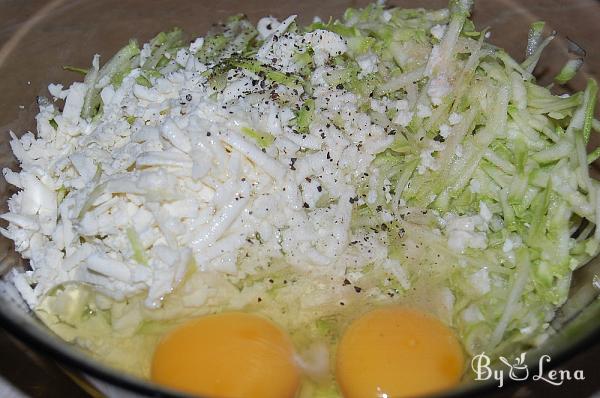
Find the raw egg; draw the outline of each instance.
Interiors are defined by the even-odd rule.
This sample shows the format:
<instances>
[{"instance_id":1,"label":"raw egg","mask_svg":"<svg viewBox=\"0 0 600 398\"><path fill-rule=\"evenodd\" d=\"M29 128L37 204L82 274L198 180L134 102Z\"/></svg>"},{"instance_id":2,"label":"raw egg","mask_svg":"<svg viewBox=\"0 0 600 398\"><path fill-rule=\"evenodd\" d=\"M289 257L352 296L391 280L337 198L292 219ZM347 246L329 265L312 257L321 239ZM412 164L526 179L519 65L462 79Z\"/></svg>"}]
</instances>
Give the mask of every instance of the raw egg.
<instances>
[{"instance_id":1,"label":"raw egg","mask_svg":"<svg viewBox=\"0 0 600 398\"><path fill-rule=\"evenodd\" d=\"M419 311L403 307L389 307L371 311L354 321L346 330L338 346L336 362L336 379L345 398L356 398L413 397L441 391L458 383L463 373L464 359L461 347L457 339L450 329L437 319Z\"/></svg>"},{"instance_id":2,"label":"raw egg","mask_svg":"<svg viewBox=\"0 0 600 398\"><path fill-rule=\"evenodd\" d=\"M154 353L151 370L151 380L166 386L206 397L233 398L294 398L300 382L300 372L294 362L294 348L288 336L272 322L259 316L237 312L229 312L199 318L182 325L167 335L159 344Z\"/></svg>"}]
</instances>

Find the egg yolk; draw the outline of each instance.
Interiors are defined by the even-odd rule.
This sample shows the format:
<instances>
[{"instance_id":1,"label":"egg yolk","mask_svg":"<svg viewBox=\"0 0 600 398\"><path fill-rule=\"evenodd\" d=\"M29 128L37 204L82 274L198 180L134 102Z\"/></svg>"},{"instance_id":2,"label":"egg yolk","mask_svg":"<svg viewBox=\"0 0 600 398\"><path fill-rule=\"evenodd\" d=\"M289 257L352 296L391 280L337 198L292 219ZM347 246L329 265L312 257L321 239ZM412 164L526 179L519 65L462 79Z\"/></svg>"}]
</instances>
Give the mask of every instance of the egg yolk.
<instances>
[{"instance_id":1,"label":"egg yolk","mask_svg":"<svg viewBox=\"0 0 600 398\"><path fill-rule=\"evenodd\" d=\"M412 397L440 391L457 384L462 375L464 361L462 349L456 337L442 322L424 313L403 307L390 307L371 311L354 321L345 332L338 346L336 362L336 379L345 398L394 397Z\"/></svg>"},{"instance_id":2,"label":"egg yolk","mask_svg":"<svg viewBox=\"0 0 600 398\"><path fill-rule=\"evenodd\" d=\"M273 323L261 317L245 313L230 312L202 317L184 324L167 335L160 343L154 353L151 369L152 380L163 385L190 393L209 397L230 398L279 398L294 397L300 383L300 373L293 360L294 350L289 337Z\"/></svg>"}]
</instances>

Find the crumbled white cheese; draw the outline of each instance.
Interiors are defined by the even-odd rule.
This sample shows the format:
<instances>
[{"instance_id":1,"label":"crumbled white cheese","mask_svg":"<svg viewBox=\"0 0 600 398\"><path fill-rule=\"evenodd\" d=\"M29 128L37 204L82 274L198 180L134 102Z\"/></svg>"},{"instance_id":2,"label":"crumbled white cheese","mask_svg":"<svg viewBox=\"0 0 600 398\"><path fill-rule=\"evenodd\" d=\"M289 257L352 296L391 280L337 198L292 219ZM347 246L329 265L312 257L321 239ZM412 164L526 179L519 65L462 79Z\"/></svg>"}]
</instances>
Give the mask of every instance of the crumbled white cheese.
<instances>
[{"instance_id":1,"label":"crumbled white cheese","mask_svg":"<svg viewBox=\"0 0 600 398\"><path fill-rule=\"evenodd\" d=\"M479 232L477 233L460 230L455 230L450 233L448 240L448 246L452 249L457 252L463 252L467 248L485 249L487 246L487 238L484 232Z\"/></svg>"},{"instance_id":2,"label":"crumbled white cheese","mask_svg":"<svg viewBox=\"0 0 600 398\"><path fill-rule=\"evenodd\" d=\"M441 40L445 34L447 27L447 25L443 25L437 24L432 27L430 31L431 35L438 40Z\"/></svg>"},{"instance_id":3,"label":"crumbled white cheese","mask_svg":"<svg viewBox=\"0 0 600 398\"><path fill-rule=\"evenodd\" d=\"M451 127L445 124L441 124L443 125L440 125L439 130L440 135L445 139L450 135L451 131Z\"/></svg>"},{"instance_id":4,"label":"crumbled white cheese","mask_svg":"<svg viewBox=\"0 0 600 398\"><path fill-rule=\"evenodd\" d=\"M431 116L432 115L432 111L430 107L422 104L418 104L417 107L417 116L420 118L426 118Z\"/></svg>"},{"instance_id":5,"label":"crumbled white cheese","mask_svg":"<svg viewBox=\"0 0 600 398\"><path fill-rule=\"evenodd\" d=\"M439 169L439 164L436 158L433 157L433 153L441 151L445 149L445 144L435 141L431 141L428 147L423 150L420 154L420 163L417 168L418 174L424 174L428 170L432 170L434 171Z\"/></svg>"},{"instance_id":6,"label":"crumbled white cheese","mask_svg":"<svg viewBox=\"0 0 600 398\"><path fill-rule=\"evenodd\" d=\"M404 110L399 110L393 120L393 123L395 123L403 127L405 127L409 125L413 118L414 114L415 113L410 111Z\"/></svg>"},{"instance_id":7,"label":"crumbled white cheese","mask_svg":"<svg viewBox=\"0 0 600 398\"><path fill-rule=\"evenodd\" d=\"M408 126L412 120L414 116L414 112L409 110L409 104L407 100L397 100L395 103L395 108L396 106L397 113L392 122L404 127Z\"/></svg>"},{"instance_id":8,"label":"crumbled white cheese","mask_svg":"<svg viewBox=\"0 0 600 398\"><path fill-rule=\"evenodd\" d=\"M386 10L384 10L381 16L384 22L389 22L392 18L392 13L390 11Z\"/></svg>"},{"instance_id":9,"label":"crumbled white cheese","mask_svg":"<svg viewBox=\"0 0 600 398\"><path fill-rule=\"evenodd\" d=\"M376 72L378 71L378 56L371 52L369 52L356 58L356 60L361 69L361 75L365 76L364 75Z\"/></svg>"},{"instance_id":10,"label":"crumbled white cheese","mask_svg":"<svg viewBox=\"0 0 600 398\"><path fill-rule=\"evenodd\" d=\"M451 86L445 74L442 73L435 77L430 80L429 85L427 89L427 93L433 105L438 106L442 103L444 99L450 92Z\"/></svg>"},{"instance_id":11,"label":"crumbled white cheese","mask_svg":"<svg viewBox=\"0 0 600 398\"><path fill-rule=\"evenodd\" d=\"M508 253L512 251L514 247L514 244L512 240L508 238L507 238L504 243L502 249L504 253Z\"/></svg>"},{"instance_id":12,"label":"crumbled white cheese","mask_svg":"<svg viewBox=\"0 0 600 398\"><path fill-rule=\"evenodd\" d=\"M487 248L487 236L485 232L489 229L486 221L480 215L470 216L458 216L450 214L445 217L445 233L448 237L448 246L453 250L457 252L462 252L468 248L483 249Z\"/></svg>"},{"instance_id":13,"label":"crumbled white cheese","mask_svg":"<svg viewBox=\"0 0 600 398\"><path fill-rule=\"evenodd\" d=\"M463 148L462 144L457 144L455 148L455 154L456 158L462 158L463 156Z\"/></svg>"},{"instance_id":14,"label":"crumbled white cheese","mask_svg":"<svg viewBox=\"0 0 600 398\"><path fill-rule=\"evenodd\" d=\"M485 202L481 201L480 200L479 206L480 204L480 211L479 213L484 222L489 223L491 220L493 215L489 208L488 207Z\"/></svg>"},{"instance_id":15,"label":"crumbled white cheese","mask_svg":"<svg viewBox=\"0 0 600 398\"><path fill-rule=\"evenodd\" d=\"M462 116L458 113L454 112L450 114L449 117L448 121L451 126L453 126L461 122L462 120Z\"/></svg>"},{"instance_id":16,"label":"crumbled white cheese","mask_svg":"<svg viewBox=\"0 0 600 398\"><path fill-rule=\"evenodd\" d=\"M48 86L48 90L51 95L56 98L60 99L64 99L68 93L68 91L67 90L63 90L63 85L61 84L49 84Z\"/></svg>"},{"instance_id":17,"label":"crumbled white cheese","mask_svg":"<svg viewBox=\"0 0 600 398\"><path fill-rule=\"evenodd\" d=\"M313 59L317 66L322 66L331 57L338 56L345 53L347 50L347 43L341 36L333 32L319 29L304 35L304 39L310 44L314 52Z\"/></svg>"},{"instance_id":18,"label":"crumbled white cheese","mask_svg":"<svg viewBox=\"0 0 600 398\"><path fill-rule=\"evenodd\" d=\"M490 279L489 274L487 269L485 267L470 275L469 280L470 283L473 288L478 294L483 295L489 292L491 288Z\"/></svg>"},{"instance_id":19,"label":"crumbled white cheese","mask_svg":"<svg viewBox=\"0 0 600 398\"><path fill-rule=\"evenodd\" d=\"M372 98L370 101L371 109L377 112L381 113L385 113L387 109L386 105L383 102L383 101Z\"/></svg>"},{"instance_id":20,"label":"crumbled white cheese","mask_svg":"<svg viewBox=\"0 0 600 398\"><path fill-rule=\"evenodd\" d=\"M265 64L270 65L285 72L296 72L300 67L295 60L296 51L296 47L302 39L302 37L295 34L287 33L278 37L276 41L271 38L258 50L257 57L258 60Z\"/></svg>"},{"instance_id":21,"label":"crumbled white cheese","mask_svg":"<svg viewBox=\"0 0 600 398\"><path fill-rule=\"evenodd\" d=\"M483 315L479 309L475 304L472 304L463 310L461 314L463 319L464 320L469 323L473 323L483 321L484 319Z\"/></svg>"},{"instance_id":22,"label":"crumbled white cheese","mask_svg":"<svg viewBox=\"0 0 600 398\"><path fill-rule=\"evenodd\" d=\"M69 121L73 123L77 122L80 118L80 114L83 106L85 94L87 91L87 86L83 83L76 82L71 85L66 96L65 103L62 115L64 119Z\"/></svg>"},{"instance_id":23,"label":"crumbled white cheese","mask_svg":"<svg viewBox=\"0 0 600 398\"><path fill-rule=\"evenodd\" d=\"M475 193L479 193L481 190L481 186L480 182L476 179L471 179L470 184L470 188L471 192Z\"/></svg>"},{"instance_id":24,"label":"crumbled white cheese","mask_svg":"<svg viewBox=\"0 0 600 398\"><path fill-rule=\"evenodd\" d=\"M515 249L521 246L522 242L522 238L521 237L517 235L513 235L504 241L502 249L504 253L508 254L512 252Z\"/></svg>"},{"instance_id":25,"label":"crumbled white cheese","mask_svg":"<svg viewBox=\"0 0 600 398\"><path fill-rule=\"evenodd\" d=\"M176 55L175 60L179 65L184 67L187 65L188 59L190 55L190 50L187 48L183 48L179 50L178 51Z\"/></svg>"},{"instance_id":26,"label":"crumbled white cheese","mask_svg":"<svg viewBox=\"0 0 600 398\"><path fill-rule=\"evenodd\" d=\"M202 37L198 37L190 44L189 51L193 54L194 54L203 47L204 42L204 38Z\"/></svg>"},{"instance_id":27,"label":"crumbled white cheese","mask_svg":"<svg viewBox=\"0 0 600 398\"><path fill-rule=\"evenodd\" d=\"M436 170L438 166L436 159L433 158L431 150L425 150L420 153L420 163L417 168L417 172L421 175L425 173L428 169L432 170Z\"/></svg>"},{"instance_id":28,"label":"crumbled white cheese","mask_svg":"<svg viewBox=\"0 0 600 398\"><path fill-rule=\"evenodd\" d=\"M263 17L258 21L257 25L257 29L259 33L259 37L264 40L268 37L279 27L280 23L276 18L272 17Z\"/></svg>"}]
</instances>

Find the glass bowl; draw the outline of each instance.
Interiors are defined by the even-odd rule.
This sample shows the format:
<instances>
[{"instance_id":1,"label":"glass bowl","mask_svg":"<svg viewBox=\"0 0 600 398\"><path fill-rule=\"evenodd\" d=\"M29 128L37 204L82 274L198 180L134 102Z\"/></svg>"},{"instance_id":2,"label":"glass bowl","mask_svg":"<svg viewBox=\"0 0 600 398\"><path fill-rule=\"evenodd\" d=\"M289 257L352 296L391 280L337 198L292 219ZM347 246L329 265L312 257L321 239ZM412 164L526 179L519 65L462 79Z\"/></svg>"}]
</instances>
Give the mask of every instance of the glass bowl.
<instances>
[{"instance_id":1,"label":"glass bowl","mask_svg":"<svg viewBox=\"0 0 600 398\"><path fill-rule=\"evenodd\" d=\"M144 42L160 31L179 26L192 37L203 35L212 24L234 13L245 13L254 21L265 15L280 17L297 14L301 23L308 23L316 14L325 20L330 16L339 17L346 8L367 5L365 0L261 0L225 0L217 1L195 0L103 0L24 0L20 1L0 0L0 84L3 100L0 109L0 167L17 167L8 145L10 129L19 135L29 130L34 131L34 117L37 112L36 95L47 96L46 85L55 82L67 85L78 78L71 73L63 70L62 65L89 65L94 54L99 53L106 60L132 37ZM475 4L474 19L478 28L491 27L491 43L506 48L517 61L524 58L528 28L532 21L546 20L548 30L555 30L559 35L545 51L536 73L542 85L548 84L561 67L567 55L567 36L588 51L585 64L578 76L569 83L568 90L579 90L584 87L586 78L600 76L600 48L595 44L600 32L600 3L594 0L500 0L479 2ZM111 369L93 360L80 350L64 342L50 332L27 308L14 289L4 284L0 296L0 319L2 326L22 340L35 350L48 355L76 374L83 377L107 396L184 396L175 392ZM595 258L574 274L569 300L557 313L551 326L559 332L539 348L527 354L529 369L535 369L542 354L550 355L554 366L590 344L600 333L600 302L597 298L599 290L600 258ZM12 267L24 265L7 239L0 238L0 274L5 275ZM465 384L442 395L447 396L477 396L497 386L495 380ZM399 0L386 3L406 7L443 8L448 2L441 0ZM0 211L6 211L6 199L15 191L2 179L0 183ZM592 173L598 176L596 169L592 166Z\"/></svg>"}]
</instances>

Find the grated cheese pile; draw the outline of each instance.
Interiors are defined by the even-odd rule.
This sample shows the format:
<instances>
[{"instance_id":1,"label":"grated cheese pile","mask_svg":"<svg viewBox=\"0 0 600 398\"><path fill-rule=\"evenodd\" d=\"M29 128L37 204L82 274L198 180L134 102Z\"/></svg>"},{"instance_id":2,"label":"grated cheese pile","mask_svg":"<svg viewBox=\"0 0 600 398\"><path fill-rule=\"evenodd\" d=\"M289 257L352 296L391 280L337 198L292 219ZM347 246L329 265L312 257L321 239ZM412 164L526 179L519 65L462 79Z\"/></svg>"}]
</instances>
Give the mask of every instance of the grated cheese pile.
<instances>
[{"instance_id":1,"label":"grated cheese pile","mask_svg":"<svg viewBox=\"0 0 600 398\"><path fill-rule=\"evenodd\" d=\"M334 274L344 273L345 252L351 239L350 223L356 180L365 173L375 155L389 146L394 139L357 107L356 95L326 83L321 77L331 68L324 64L332 57L346 52L347 42L336 33L320 30L304 34L283 33L296 17L292 16L280 24L272 18L260 20L259 29L268 21L272 31L261 29L262 44L256 58L283 72L294 72L298 65L291 60L296 52L314 48L313 61L318 66L312 79L314 107L322 112L323 122L312 123L309 130L300 134L290 122L307 96L301 86L292 88L272 81L261 74L240 68L229 70L225 88L214 90L205 74L209 67L194 56L193 50L202 44L202 38L179 50L166 67L173 70L156 79L150 88L138 83L143 68L132 69L117 88L108 80L95 82L94 88L101 92L103 115L92 120L81 117L85 94L90 88L86 83L74 83L67 89L51 84L50 93L66 102L62 114L52 102L42 103L37 119L38 135L13 136L11 146L21 165L20 173L4 169L5 179L22 190L9 200L10 212L1 216L11 224L1 233L14 240L18 251L30 260L31 270L14 276L18 288L30 306L35 307L41 297L57 285L73 281L87 283L117 301L147 291L146 305L157 308L191 268L237 274L240 249L259 245L245 261L263 261L269 257L281 258L297 267L328 266ZM266 147L247 135L247 131L267 132L272 143ZM385 251L369 254L365 249L355 261L368 264L377 256L385 258ZM341 129L325 121L340 115L345 119ZM142 65L149 51L146 46L139 56ZM93 63L98 69L98 56Z\"/></svg>"}]
</instances>

